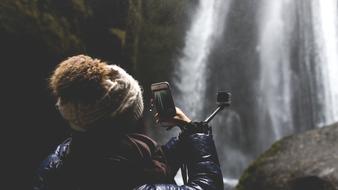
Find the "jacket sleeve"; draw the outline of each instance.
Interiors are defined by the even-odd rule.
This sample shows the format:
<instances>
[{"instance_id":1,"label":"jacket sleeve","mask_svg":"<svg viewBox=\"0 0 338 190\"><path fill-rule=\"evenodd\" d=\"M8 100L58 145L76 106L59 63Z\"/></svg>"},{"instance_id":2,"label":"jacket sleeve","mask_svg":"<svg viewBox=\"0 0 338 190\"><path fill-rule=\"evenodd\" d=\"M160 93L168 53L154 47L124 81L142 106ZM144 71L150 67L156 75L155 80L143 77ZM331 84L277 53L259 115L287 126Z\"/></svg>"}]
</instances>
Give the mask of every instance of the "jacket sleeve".
<instances>
[{"instance_id":1,"label":"jacket sleeve","mask_svg":"<svg viewBox=\"0 0 338 190\"><path fill-rule=\"evenodd\" d=\"M168 164L170 169L170 174L173 179L177 173L179 169L182 165L184 163L183 160L182 147L183 149L182 144L179 139L180 138L174 137L173 136L164 146L163 144L162 149L164 153Z\"/></svg>"},{"instance_id":2,"label":"jacket sleeve","mask_svg":"<svg viewBox=\"0 0 338 190\"><path fill-rule=\"evenodd\" d=\"M181 163L178 156L175 162L173 159L175 155L183 155L184 162L188 165L188 175L189 177L188 184L181 186L176 185L172 184L145 184L141 186L136 188L136 190L221 190L224 188L223 179L216 150L213 139L211 133L192 133L194 134L186 135L181 141L183 142L176 142L176 145L164 146L164 149L169 148L165 151L168 156L168 160L169 164L173 164L174 168L177 170ZM169 141L169 143L175 142L175 141ZM181 151L176 151L181 149L182 147Z\"/></svg>"},{"instance_id":3,"label":"jacket sleeve","mask_svg":"<svg viewBox=\"0 0 338 190\"><path fill-rule=\"evenodd\" d=\"M35 177L34 175L33 188L35 190L54 190L61 189L68 190L63 186L69 181L64 181L64 183L59 182L64 179L63 175L60 175L60 170L62 169L63 163L63 158L69 148L69 145L70 139L67 139L64 143L60 144L55 151L51 154L42 162L37 171Z\"/></svg>"}]
</instances>

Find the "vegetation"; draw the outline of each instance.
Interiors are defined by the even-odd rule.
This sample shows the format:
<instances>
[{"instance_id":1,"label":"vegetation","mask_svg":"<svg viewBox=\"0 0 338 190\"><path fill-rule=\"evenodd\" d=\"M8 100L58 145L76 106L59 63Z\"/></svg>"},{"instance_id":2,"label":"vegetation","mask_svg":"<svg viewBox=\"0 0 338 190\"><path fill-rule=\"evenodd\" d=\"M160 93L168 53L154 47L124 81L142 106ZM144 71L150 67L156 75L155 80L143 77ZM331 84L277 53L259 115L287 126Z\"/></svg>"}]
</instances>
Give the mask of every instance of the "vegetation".
<instances>
[{"instance_id":1,"label":"vegetation","mask_svg":"<svg viewBox=\"0 0 338 190\"><path fill-rule=\"evenodd\" d=\"M123 66L133 73L137 73L140 79L146 81L143 74L148 77L148 74L160 73L169 73L164 71L168 71L174 59L182 45L186 15L186 7L190 1L173 0L169 1L165 0L118 0L114 1L106 0L97 1L91 0L3 0L0 5L0 34L2 39L6 39L2 46L6 46L9 44L21 46L28 41L34 46L30 48L38 51L41 49L53 56L45 58L50 61L42 63L54 67L58 60L76 53L86 53ZM9 53L22 53L17 51Z\"/></svg>"},{"instance_id":2,"label":"vegetation","mask_svg":"<svg viewBox=\"0 0 338 190\"><path fill-rule=\"evenodd\" d=\"M236 190L242 190L246 189L246 187L251 186L243 183L249 183L258 182L265 179L260 179L261 176L257 176L257 174L256 173L260 166L261 167L263 165L267 158L270 158L276 156L282 148L281 141L277 141L272 145L268 151L264 152L261 156L251 163L249 167L245 170L241 176L238 184L236 188Z\"/></svg>"}]
</instances>

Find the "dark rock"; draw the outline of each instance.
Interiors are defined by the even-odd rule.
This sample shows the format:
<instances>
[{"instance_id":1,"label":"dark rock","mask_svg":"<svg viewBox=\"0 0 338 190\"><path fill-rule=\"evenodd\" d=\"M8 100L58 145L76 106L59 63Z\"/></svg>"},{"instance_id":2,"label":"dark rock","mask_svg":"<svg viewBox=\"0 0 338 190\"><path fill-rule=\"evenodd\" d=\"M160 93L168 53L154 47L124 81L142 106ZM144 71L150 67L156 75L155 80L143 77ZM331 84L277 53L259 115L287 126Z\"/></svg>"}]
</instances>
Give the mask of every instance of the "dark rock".
<instances>
[{"instance_id":1,"label":"dark rock","mask_svg":"<svg viewBox=\"0 0 338 190\"><path fill-rule=\"evenodd\" d=\"M270 149L265 152L246 169L240 179L239 183L236 188L238 190L333 190L338 189L338 123L337 123L330 126L305 132L306 133L287 137L273 144Z\"/></svg>"}]
</instances>

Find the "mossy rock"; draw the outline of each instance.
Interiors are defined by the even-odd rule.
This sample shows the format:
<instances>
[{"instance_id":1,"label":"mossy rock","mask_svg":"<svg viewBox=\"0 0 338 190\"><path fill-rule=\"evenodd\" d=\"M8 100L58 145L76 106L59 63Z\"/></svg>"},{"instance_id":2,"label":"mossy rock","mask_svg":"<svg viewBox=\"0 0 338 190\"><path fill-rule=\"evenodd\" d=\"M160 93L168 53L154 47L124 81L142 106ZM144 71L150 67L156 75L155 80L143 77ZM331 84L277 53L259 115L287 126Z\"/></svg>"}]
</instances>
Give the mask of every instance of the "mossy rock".
<instances>
[{"instance_id":1,"label":"mossy rock","mask_svg":"<svg viewBox=\"0 0 338 190\"><path fill-rule=\"evenodd\" d=\"M309 131L302 134L287 137L273 144L270 149L257 158L244 172L241 177L239 183L236 188L238 190L308 190L331 190L338 189L338 123L330 126Z\"/></svg>"}]
</instances>

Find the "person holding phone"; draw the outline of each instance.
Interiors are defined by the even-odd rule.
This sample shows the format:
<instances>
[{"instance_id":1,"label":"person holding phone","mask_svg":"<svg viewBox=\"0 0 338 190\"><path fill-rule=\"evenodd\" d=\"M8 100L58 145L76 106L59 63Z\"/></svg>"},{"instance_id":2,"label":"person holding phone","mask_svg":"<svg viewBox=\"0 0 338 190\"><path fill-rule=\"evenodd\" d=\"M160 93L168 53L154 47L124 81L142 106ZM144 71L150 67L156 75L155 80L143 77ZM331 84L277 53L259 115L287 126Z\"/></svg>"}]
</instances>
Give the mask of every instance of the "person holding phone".
<instances>
[{"instance_id":1,"label":"person holding phone","mask_svg":"<svg viewBox=\"0 0 338 190\"><path fill-rule=\"evenodd\" d=\"M164 118L156 114L157 122L165 122L171 125L180 125L184 130L179 137L172 138L166 145L160 146L153 140L142 133L143 126L143 112L144 108L141 88L136 80L123 69L115 65L110 65L98 59L94 59L85 55L78 55L69 58L60 63L54 71L49 81L50 87L56 98L56 106L62 116L69 124L72 130L71 136L58 146L54 152L47 156L38 169L33 186L33 190L88 190L123 189L152 190L158 189L165 190L181 190L204 189L209 190L223 189L223 183L217 154L211 132L205 128L203 123L193 122L179 109L175 107L175 114ZM174 177L180 166L185 163L188 167L189 177L188 183L182 186L175 185Z\"/></svg>"}]
</instances>

